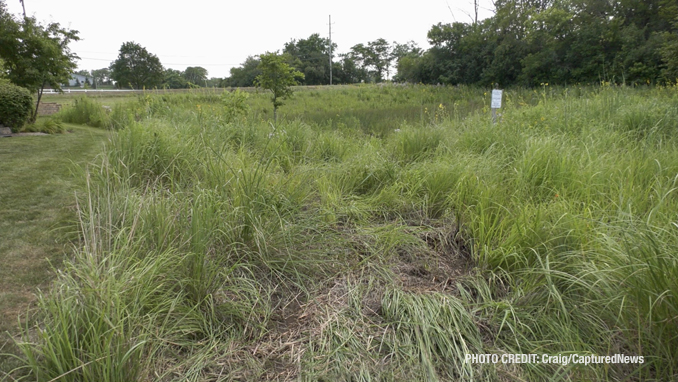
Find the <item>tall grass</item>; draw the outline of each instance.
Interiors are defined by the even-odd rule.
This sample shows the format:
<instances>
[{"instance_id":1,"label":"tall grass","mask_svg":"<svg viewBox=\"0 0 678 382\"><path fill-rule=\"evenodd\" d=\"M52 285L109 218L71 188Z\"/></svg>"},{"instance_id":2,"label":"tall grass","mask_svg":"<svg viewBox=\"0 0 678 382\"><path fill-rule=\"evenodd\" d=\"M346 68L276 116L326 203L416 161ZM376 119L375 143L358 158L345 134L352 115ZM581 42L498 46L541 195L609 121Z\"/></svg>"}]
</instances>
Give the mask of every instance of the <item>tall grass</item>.
<instances>
[{"instance_id":1,"label":"tall grass","mask_svg":"<svg viewBox=\"0 0 678 382\"><path fill-rule=\"evenodd\" d=\"M436 87L356 87L299 91L295 100L281 109L284 119L273 128L265 99L254 93L246 101L250 113L231 118L217 94L145 95L113 111L111 118L121 130L112 138L99 163L90 169L92 188L81 211L84 243L49 295L43 296L40 309L50 329L28 327L22 345L32 376L46 381L66 373L75 380L157 378L160 369L196 380L218 379L226 366L254 379L451 380L622 380L666 380L676 377L676 229L678 152L674 135L675 89L587 88L508 89L500 124L491 125L487 93L481 89ZM463 362L466 353L557 353L645 355L647 363L581 366L572 364L474 365Z\"/></svg>"}]
</instances>

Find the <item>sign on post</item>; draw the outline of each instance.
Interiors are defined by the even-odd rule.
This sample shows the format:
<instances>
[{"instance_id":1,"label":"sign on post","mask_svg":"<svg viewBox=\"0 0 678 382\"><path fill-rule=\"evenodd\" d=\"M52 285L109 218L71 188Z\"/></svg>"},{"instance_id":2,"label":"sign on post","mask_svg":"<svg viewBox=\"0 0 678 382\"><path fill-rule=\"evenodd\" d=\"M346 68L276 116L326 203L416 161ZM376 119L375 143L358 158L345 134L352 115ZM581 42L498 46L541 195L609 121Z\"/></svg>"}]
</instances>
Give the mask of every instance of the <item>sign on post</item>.
<instances>
[{"instance_id":1,"label":"sign on post","mask_svg":"<svg viewBox=\"0 0 678 382\"><path fill-rule=\"evenodd\" d=\"M492 89L491 101L492 119L492 123L495 124L496 122L497 110L501 108L503 90L495 89L493 91Z\"/></svg>"}]
</instances>

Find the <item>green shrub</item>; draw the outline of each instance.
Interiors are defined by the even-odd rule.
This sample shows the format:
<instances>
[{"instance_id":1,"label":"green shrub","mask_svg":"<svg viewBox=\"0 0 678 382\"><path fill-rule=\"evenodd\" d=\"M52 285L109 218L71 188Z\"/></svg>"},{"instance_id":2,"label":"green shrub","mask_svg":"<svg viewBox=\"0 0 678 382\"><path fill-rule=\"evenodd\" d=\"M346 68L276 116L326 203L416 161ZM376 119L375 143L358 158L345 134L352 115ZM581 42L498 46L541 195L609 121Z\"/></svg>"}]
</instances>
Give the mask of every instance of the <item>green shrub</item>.
<instances>
[{"instance_id":1,"label":"green shrub","mask_svg":"<svg viewBox=\"0 0 678 382\"><path fill-rule=\"evenodd\" d=\"M224 106L224 115L227 122L231 122L238 118L242 118L246 117L249 111L249 106L246 102L249 97L248 94L238 89L232 92L226 91L222 94L221 98Z\"/></svg>"},{"instance_id":2,"label":"green shrub","mask_svg":"<svg viewBox=\"0 0 678 382\"><path fill-rule=\"evenodd\" d=\"M0 82L0 123L11 128L16 134L30 118L33 111L33 99L30 92L26 89L6 82Z\"/></svg>"}]
</instances>

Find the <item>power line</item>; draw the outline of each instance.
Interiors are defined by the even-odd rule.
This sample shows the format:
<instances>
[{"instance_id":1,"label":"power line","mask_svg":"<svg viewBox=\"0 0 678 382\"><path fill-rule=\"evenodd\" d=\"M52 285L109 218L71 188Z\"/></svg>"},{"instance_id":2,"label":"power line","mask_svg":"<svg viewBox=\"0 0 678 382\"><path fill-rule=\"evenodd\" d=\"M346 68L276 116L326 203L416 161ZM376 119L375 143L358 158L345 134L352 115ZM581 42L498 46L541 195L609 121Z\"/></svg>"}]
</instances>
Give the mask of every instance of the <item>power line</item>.
<instances>
[{"instance_id":1,"label":"power line","mask_svg":"<svg viewBox=\"0 0 678 382\"><path fill-rule=\"evenodd\" d=\"M224 63L212 64L208 64L202 63L198 65L182 63L163 63L163 65L176 65L197 66L203 66L201 65L208 66L236 66L241 64ZM116 59L104 59L98 58L82 57L78 57L81 59L101 61L113 62Z\"/></svg>"}]
</instances>

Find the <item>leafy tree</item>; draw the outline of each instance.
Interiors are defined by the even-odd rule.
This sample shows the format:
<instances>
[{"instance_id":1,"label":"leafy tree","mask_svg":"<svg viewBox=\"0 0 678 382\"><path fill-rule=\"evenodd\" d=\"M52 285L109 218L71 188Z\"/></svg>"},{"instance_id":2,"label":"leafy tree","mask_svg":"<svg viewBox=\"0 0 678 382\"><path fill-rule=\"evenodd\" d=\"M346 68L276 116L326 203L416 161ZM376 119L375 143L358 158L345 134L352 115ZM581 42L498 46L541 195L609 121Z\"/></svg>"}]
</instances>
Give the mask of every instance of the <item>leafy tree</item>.
<instances>
[{"instance_id":1,"label":"leafy tree","mask_svg":"<svg viewBox=\"0 0 678 382\"><path fill-rule=\"evenodd\" d=\"M172 89L179 89L188 88L188 82L185 77L184 72L169 68L163 72L164 79L163 82L163 86Z\"/></svg>"},{"instance_id":2,"label":"leafy tree","mask_svg":"<svg viewBox=\"0 0 678 382\"><path fill-rule=\"evenodd\" d=\"M31 117L32 122L36 119L39 104L45 87L49 86L61 92L61 84L68 82L72 72L76 67L75 61L78 57L70 51L69 42L79 40L78 32L62 28L59 23L39 24L34 17L26 17L21 21L17 21L7 11L4 1L0 0L0 58L4 60L4 67L7 77L15 84L26 88L33 92L37 92L36 106Z\"/></svg>"},{"instance_id":3,"label":"leafy tree","mask_svg":"<svg viewBox=\"0 0 678 382\"><path fill-rule=\"evenodd\" d=\"M111 78L117 82L119 86L130 86L136 89L157 87L161 85L164 79L163 75L164 71L161 63L157 56L148 52L144 47L134 42L126 42L121 45L118 57L110 66Z\"/></svg>"},{"instance_id":4,"label":"leafy tree","mask_svg":"<svg viewBox=\"0 0 678 382\"><path fill-rule=\"evenodd\" d=\"M330 43L329 39L321 38L319 34L313 34L306 39L293 40L285 44L283 52L288 54L293 57L292 64L294 67L305 75L303 84L310 85L314 85L329 84L329 73L330 63L329 61ZM332 44L333 50L336 50L337 44Z\"/></svg>"},{"instance_id":5,"label":"leafy tree","mask_svg":"<svg viewBox=\"0 0 678 382\"><path fill-rule=\"evenodd\" d=\"M207 79L208 72L205 68L199 67L187 67L185 71L184 70L184 75L185 79L189 82L197 85L204 86Z\"/></svg>"},{"instance_id":6,"label":"leafy tree","mask_svg":"<svg viewBox=\"0 0 678 382\"><path fill-rule=\"evenodd\" d=\"M226 78L223 85L225 87L248 87L253 86L257 76L261 74L261 71L259 67L260 59L250 55L240 67L230 69L230 77Z\"/></svg>"},{"instance_id":7,"label":"leafy tree","mask_svg":"<svg viewBox=\"0 0 678 382\"><path fill-rule=\"evenodd\" d=\"M109 85L111 84L111 80L110 75L111 75L110 70L109 68L101 68L103 69L92 70L91 72L92 76L94 79L94 86L107 84Z\"/></svg>"},{"instance_id":8,"label":"leafy tree","mask_svg":"<svg viewBox=\"0 0 678 382\"><path fill-rule=\"evenodd\" d=\"M279 55L277 52L267 53L260 55L260 62L259 67L261 74L256 77L255 82L256 86L271 91L272 95L271 99L274 109L274 122L277 122L277 108L283 105L283 100L289 98L293 93L291 86L299 85L298 80L303 80L304 74L295 70L285 62L290 59L284 55Z\"/></svg>"},{"instance_id":9,"label":"leafy tree","mask_svg":"<svg viewBox=\"0 0 678 382\"><path fill-rule=\"evenodd\" d=\"M212 77L207 80L207 87L221 87L222 85L223 79L221 78L216 77Z\"/></svg>"},{"instance_id":10,"label":"leafy tree","mask_svg":"<svg viewBox=\"0 0 678 382\"><path fill-rule=\"evenodd\" d=\"M368 43L369 59L369 63L374 66L377 76L377 83L389 78L390 77L390 67L392 59L392 49L389 43L385 39L381 38Z\"/></svg>"},{"instance_id":11,"label":"leafy tree","mask_svg":"<svg viewBox=\"0 0 678 382\"><path fill-rule=\"evenodd\" d=\"M392 59L393 61L392 49L389 43L382 38L380 38L365 45L360 43L353 46L347 56L355 65L366 78L361 78L361 80L370 80L376 82L380 82L384 79L384 75L388 77Z\"/></svg>"},{"instance_id":12,"label":"leafy tree","mask_svg":"<svg viewBox=\"0 0 678 382\"><path fill-rule=\"evenodd\" d=\"M398 61L401 58L407 56L412 56L419 57L422 55L423 51L418 45L417 43L413 41L406 42L408 43L400 44L394 41L391 51L392 60Z\"/></svg>"},{"instance_id":13,"label":"leafy tree","mask_svg":"<svg viewBox=\"0 0 678 382\"><path fill-rule=\"evenodd\" d=\"M396 80L431 83L488 85L496 82L503 86L518 84L532 86L547 82L564 84L569 83L595 83L602 81L641 83L656 81L662 77L662 65L664 76L669 78L678 74L678 64L673 64L677 28L669 22L678 18L678 3L673 0L494 0L495 16L479 22L443 24L434 25L427 34L431 48L420 56L403 54L407 50L395 43L393 52L398 70ZM374 46L368 48L366 53L361 53L360 45L353 48L355 57L363 58L363 66L377 73L377 67L369 60L374 60Z\"/></svg>"},{"instance_id":14,"label":"leafy tree","mask_svg":"<svg viewBox=\"0 0 678 382\"><path fill-rule=\"evenodd\" d=\"M678 83L678 34L666 32L663 36L664 42L660 50L660 51L665 67L663 71L663 75L666 80L671 83ZM677 17L674 25L676 30L678 30L678 19Z\"/></svg>"},{"instance_id":15,"label":"leafy tree","mask_svg":"<svg viewBox=\"0 0 678 382\"><path fill-rule=\"evenodd\" d=\"M368 81L373 73L370 69L371 69L374 60L372 51L368 47L361 43L360 43L353 46L349 52L344 57L344 63L354 67L359 81Z\"/></svg>"},{"instance_id":16,"label":"leafy tree","mask_svg":"<svg viewBox=\"0 0 678 382\"><path fill-rule=\"evenodd\" d=\"M401 81L420 82L420 67L418 64L419 59L422 55L422 49L413 41L411 41L406 43L400 44L394 41L391 53L391 59L395 62L397 73L394 77L394 81L401 82Z\"/></svg>"},{"instance_id":17,"label":"leafy tree","mask_svg":"<svg viewBox=\"0 0 678 382\"><path fill-rule=\"evenodd\" d=\"M0 57L0 81L7 78L7 71L5 68L4 59L3 61Z\"/></svg>"}]
</instances>

